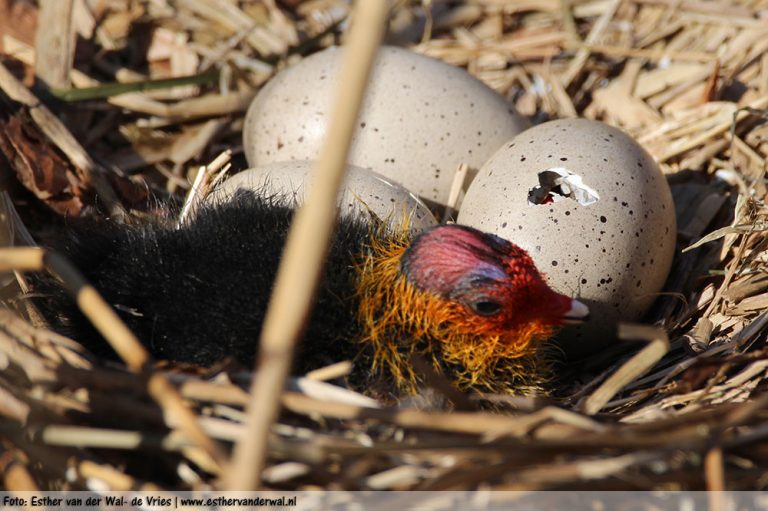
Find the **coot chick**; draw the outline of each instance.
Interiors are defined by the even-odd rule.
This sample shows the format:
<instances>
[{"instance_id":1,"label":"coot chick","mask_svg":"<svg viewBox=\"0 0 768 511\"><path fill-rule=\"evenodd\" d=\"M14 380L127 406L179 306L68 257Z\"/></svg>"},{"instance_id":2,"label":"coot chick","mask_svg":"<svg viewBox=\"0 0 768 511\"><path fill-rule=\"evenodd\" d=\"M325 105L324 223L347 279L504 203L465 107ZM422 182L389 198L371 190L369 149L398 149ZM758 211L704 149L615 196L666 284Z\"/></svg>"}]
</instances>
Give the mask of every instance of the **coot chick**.
<instances>
[{"instance_id":1,"label":"coot chick","mask_svg":"<svg viewBox=\"0 0 768 511\"><path fill-rule=\"evenodd\" d=\"M390 397L417 392L420 379L411 362L414 354L424 357L459 389L523 394L546 377L546 356L541 344L564 322L586 315L585 306L550 289L524 250L499 237L460 225L439 225L417 235L370 225L367 219L342 217L330 247L328 261L304 337L297 349L294 371L297 375L342 360L353 360L355 367L347 382L354 388L379 395L382 387ZM132 225L105 220L71 220L65 232L43 244L64 254L84 273L156 358L208 366L228 356L252 367L262 324L293 211L279 199L262 197L250 192L239 192L231 201L202 208L189 223L178 227L158 221ZM34 282L35 299L55 330L79 341L97 355L108 357L115 355L53 278L38 276Z\"/></svg>"}]
</instances>

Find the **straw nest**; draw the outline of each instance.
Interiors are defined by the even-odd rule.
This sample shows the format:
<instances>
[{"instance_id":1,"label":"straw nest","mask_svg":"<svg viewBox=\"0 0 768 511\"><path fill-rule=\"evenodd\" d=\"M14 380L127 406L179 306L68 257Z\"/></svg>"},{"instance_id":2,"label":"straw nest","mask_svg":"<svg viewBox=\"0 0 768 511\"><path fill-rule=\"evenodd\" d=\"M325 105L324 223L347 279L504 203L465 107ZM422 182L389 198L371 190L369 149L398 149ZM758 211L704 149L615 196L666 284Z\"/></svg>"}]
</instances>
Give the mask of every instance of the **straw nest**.
<instances>
[{"instance_id":1,"label":"straw nest","mask_svg":"<svg viewBox=\"0 0 768 511\"><path fill-rule=\"evenodd\" d=\"M534 121L577 116L599 119L627 130L653 154L668 177L677 206L679 249L666 289L645 326L624 326L620 337L636 341L596 355L565 375L560 399L506 398L507 414L479 411L474 398L453 396L454 412L380 408L366 398L322 382L323 374L292 380L280 397L282 412L271 428L263 485L280 489L763 489L768 483L766 356L767 311L765 171L768 148L768 3L764 0L681 1L663 0L476 0L465 2L414 0L393 3L387 40L465 68L505 96ZM350 6L343 0L202 1L39 1L39 5L0 1L2 144L18 155L11 162L17 178L4 180L24 223L34 232L56 225L54 214L81 214L97 192L104 213L143 209L148 189L182 195L200 167L229 147L240 168L242 115L254 93L282 67L326 46L343 42ZM145 371L143 355L129 352L127 367L94 362L76 343L39 328L34 314L9 298L10 309L0 311L0 486L9 489L109 489L204 488L216 485L228 463L227 449L247 429L248 374L157 364ZM77 290L79 284L64 262L18 252L1 258L3 266L30 271L48 264ZM34 70L50 87L43 97L57 112L54 116L27 88ZM344 364L327 369L325 377L345 372ZM35 25L48 27L32 40Z\"/></svg>"}]
</instances>

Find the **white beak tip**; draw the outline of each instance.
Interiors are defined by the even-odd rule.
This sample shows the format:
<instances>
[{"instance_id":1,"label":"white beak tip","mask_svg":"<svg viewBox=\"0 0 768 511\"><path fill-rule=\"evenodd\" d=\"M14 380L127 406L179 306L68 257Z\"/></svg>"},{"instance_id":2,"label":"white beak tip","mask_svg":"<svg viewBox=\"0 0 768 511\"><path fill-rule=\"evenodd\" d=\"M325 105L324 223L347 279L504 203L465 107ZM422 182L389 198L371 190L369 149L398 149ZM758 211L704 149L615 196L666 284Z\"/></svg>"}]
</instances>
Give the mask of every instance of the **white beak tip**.
<instances>
[{"instance_id":1,"label":"white beak tip","mask_svg":"<svg viewBox=\"0 0 768 511\"><path fill-rule=\"evenodd\" d=\"M565 313L564 317L566 324L577 324L581 323L585 321L589 318L589 308L583 303L575 299L571 300L571 306L570 310Z\"/></svg>"}]
</instances>

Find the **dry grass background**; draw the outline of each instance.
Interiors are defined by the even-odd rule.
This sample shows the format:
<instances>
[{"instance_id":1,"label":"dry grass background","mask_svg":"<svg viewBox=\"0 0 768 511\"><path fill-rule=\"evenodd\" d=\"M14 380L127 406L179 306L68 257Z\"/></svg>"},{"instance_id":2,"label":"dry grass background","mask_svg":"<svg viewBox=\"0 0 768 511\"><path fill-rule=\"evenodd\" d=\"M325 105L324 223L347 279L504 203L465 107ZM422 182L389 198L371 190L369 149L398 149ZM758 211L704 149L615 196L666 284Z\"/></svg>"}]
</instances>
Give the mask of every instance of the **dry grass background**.
<instances>
[{"instance_id":1,"label":"dry grass background","mask_svg":"<svg viewBox=\"0 0 768 511\"><path fill-rule=\"evenodd\" d=\"M506 415L473 410L438 412L409 408L384 410L363 396L337 389L315 378L293 379L281 399L284 411L271 433L264 486L291 489L763 489L768 485L767 324L765 172L768 140L768 0L468 0L463 2L400 0L392 5L388 41L466 68L506 97L534 121L577 116L599 119L627 130L653 154L670 180L677 209L680 249L669 282L650 319L665 328L626 327L622 337L648 342L597 354L566 376L561 400L505 399ZM0 2L0 110L5 140L15 141L15 171L31 192L58 212L77 213L91 206L98 190L105 212L146 214L147 186L156 195L184 192L200 168L227 148L233 151L233 167L243 167L241 135L243 113L254 93L281 68L342 39L350 8L344 0L42 0ZM211 446L190 440L196 433L173 428L186 420L155 403L151 378L112 366L95 365L75 344L4 311L0 320L0 466L4 488L204 488L215 484L226 462L217 446L231 443L243 432L249 375L161 367L152 374L163 374L191 408ZM47 215L30 193L9 184L11 196L28 224L45 229ZM30 90L35 72L50 88ZM36 164L46 179L29 177ZM33 136L18 123L46 134ZM72 9L71 25L61 10Z\"/></svg>"}]
</instances>

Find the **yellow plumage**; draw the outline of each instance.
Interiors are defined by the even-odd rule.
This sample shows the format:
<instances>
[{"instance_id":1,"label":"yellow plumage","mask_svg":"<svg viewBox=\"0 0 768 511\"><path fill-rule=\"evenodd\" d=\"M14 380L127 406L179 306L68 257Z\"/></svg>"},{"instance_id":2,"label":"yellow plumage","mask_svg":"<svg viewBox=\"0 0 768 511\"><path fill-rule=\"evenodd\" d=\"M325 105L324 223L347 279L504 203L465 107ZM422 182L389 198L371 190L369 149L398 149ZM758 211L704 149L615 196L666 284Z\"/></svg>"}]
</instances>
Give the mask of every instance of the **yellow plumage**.
<instances>
[{"instance_id":1,"label":"yellow plumage","mask_svg":"<svg viewBox=\"0 0 768 511\"><path fill-rule=\"evenodd\" d=\"M412 356L417 355L426 357L437 372L446 375L461 390L471 387L494 393L530 394L541 389L540 385L547 377L549 364L537 341L549 338L554 328L541 322L531 322L501 333L488 318L468 313L464 305L417 288L401 271L401 258L412 241L404 234L400 236L373 237L369 254L359 265L358 292L360 303L358 318L366 333L361 342L370 344L373 349L373 377L391 376L392 382L401 393L412 394L417 391L420 378L413 369Z\"/></svg>"}]
</instances>

